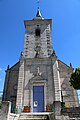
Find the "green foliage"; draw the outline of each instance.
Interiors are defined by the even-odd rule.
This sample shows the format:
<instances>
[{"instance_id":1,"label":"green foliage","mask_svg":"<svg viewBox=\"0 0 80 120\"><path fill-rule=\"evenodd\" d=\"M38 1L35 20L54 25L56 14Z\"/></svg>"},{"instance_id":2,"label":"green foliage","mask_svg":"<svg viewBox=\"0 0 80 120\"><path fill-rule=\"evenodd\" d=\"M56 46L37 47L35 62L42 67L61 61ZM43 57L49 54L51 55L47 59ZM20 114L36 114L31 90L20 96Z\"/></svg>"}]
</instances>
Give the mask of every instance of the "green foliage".
<instances>
[{"instance_id":1,"label":"green foliage","mask_svg":"<svg viewBox=\"0 0 80 120\"><path fill-rule=\"evenodd\" d=\"M0 101L0 110L2 107L2 101Z\"/></svg>"},{"instance_id":2,"label":"green foliage","mask_svg":"<svg viewBox=\"0 0 80 120\"><path fill-rule=\"evenodd\" d=\"M65 102L61 102L61 107L64 108L65 108Z\"/></svg>"},{"instance_id":3,"label":"green foliage","mask_svg":"<svg viewBox=\"0 0 80 120\"><path fill-rule=\"evenodd\" d=\"M71 85L72 87L73 85L73 88L77 90L80 89L80 68L76 68L74 72L71 74L70 81L69 81Z\"/></svg>"}]
</instances>

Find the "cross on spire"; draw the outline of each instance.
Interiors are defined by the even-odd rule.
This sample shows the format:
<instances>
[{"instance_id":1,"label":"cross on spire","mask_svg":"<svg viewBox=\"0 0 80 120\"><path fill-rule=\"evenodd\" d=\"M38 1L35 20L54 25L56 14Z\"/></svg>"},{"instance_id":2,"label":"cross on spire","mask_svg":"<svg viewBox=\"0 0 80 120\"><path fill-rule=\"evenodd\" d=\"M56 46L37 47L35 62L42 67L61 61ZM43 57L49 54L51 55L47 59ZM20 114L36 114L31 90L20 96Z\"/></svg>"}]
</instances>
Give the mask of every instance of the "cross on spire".
<instances>
[{"instance_id":1,"label":"cross on spire","mask_svg":"<svg viewBox=\"0 0 80 120\"><path fill-rule=\"evenodd\" d=\"M37 13L35 18L33 19L44 19L41 14L40 9L40 0L37 0L37 5L38 9L37 7Z\"/></svg>"},{"instance_id":2,"label":"cross on spire","mask_svg":"<svg viewBox=\"0 0 80 120\"><path fill-rule=\"evenodd\" d=\"M40 0L37 1L38 9L40 6Z\"/></svg>"}]
</instances>

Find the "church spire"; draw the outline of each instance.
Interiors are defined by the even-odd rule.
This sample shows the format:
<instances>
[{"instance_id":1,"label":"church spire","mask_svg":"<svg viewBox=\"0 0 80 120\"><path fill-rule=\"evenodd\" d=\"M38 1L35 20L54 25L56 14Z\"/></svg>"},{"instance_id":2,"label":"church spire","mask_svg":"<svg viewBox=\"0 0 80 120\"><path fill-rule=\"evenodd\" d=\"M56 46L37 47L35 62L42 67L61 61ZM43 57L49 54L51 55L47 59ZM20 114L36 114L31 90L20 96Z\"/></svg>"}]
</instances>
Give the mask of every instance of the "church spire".
<instances>
[{"instance_id":1,"label":"church spire","mask_svg":"<svg viewBox=\"0 0 80 120\"><path fill-rule=\"evenodd\" d=\"M35 18L33 19L44 19L41 14L40 9L39 5L40 7L40 1L38 0L37 5L38 3L37 13Z\"/></svg>"}]
</instances>

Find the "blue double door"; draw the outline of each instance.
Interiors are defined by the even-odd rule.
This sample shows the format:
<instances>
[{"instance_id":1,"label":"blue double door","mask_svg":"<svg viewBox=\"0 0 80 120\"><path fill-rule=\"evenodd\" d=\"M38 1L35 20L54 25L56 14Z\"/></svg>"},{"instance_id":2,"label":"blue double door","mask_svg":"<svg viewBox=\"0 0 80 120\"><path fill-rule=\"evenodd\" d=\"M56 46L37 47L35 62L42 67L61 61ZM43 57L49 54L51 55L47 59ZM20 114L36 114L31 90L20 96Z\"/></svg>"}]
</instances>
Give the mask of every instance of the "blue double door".
<instances>
[{"instance_id":1,"label":"blue double door","mask_svg":"<svg viewBox=\"0 0 80 120\"><path fill-rule=\"evenodd\" d=\"M44 112L44 86L33 86L33 112Z\"/></svg>"}]
</instances>

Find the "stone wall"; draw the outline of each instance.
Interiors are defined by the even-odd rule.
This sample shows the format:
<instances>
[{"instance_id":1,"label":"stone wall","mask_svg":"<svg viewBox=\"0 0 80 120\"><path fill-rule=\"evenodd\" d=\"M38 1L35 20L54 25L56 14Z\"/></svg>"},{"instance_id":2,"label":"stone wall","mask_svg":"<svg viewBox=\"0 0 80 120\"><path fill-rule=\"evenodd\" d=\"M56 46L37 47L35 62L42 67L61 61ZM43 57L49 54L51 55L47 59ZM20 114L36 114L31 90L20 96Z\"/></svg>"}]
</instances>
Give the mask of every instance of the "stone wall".
<instances>
[{"instance_id":1,"label":"stone wall","mask_svg":"<svg viewBox=\"0 0 80 120\"><path fill-rule=\"evenodd\" d=\"M33 99L32 90L34 85L44 85L44 90L45 94L44 92L45 98L44 96L45 104L45 111L46 109L46 105L49 104L53 104L54 98L54 86L53 88L54 84L53 79L52 66L51 59L47 58L45 59L35 58L33 59L29 59L25 60L25 66L24 71L25 69L24 75L25 79L24 80L24 94L23 99L24 97L24 101L23 105L26 106L34 106L32 105ZM38 70L39 67L39 72Z\"/></svg>"},{"instance_id":2,"label":"stone wall","mask_svg":"<svg viewBox=\"0 0 80 120\"><path fill-rule=\"evenodd\" d=\"M25 23L25 28L26 30L25 35L24 50L24 56L27 58L34 58L36 56L37 58L37 56L41 58L48 57L51 55L53 50L52 49L51 31L51 28L52 20L50 19L46 20L30 20L32 21L28 20L30 21L26 20ZM35 33L36 29L40 29L40 36L36 36Z\"/></svg>"},{"instance_id":3,"label":"stone wall","mask_svg":"<svg viewBox=\"0 0 80 120\"><path fill-rule=\"evenodd\" d=\"M23 101L23 97L24 83L24 59L22 58L20 59L20 63L19 72L18 81L17 94L16 105L16 109L17 107L19 114L22 108Z\"/></svg>"},{"instance_id":4,"label":"stone wall","mask_svg":"<svg viewBox=\"0 0 80 120\"><path fill-rule=\"evenodd\" d=\"M10 102L2 102L2 106L0 110L0 120L8 120L8 116L11 108Z\"/></svg>"},{"instance_id":5,"label":"stone wall","mask_svg":"<svg viewBox=\"0 0 80 120\"><path fill-rule=\"evenodd\" d=\"M6 72L5 82L4 87L2 100L4 101L8 101L12 102L12 105L15 106L16 102L17 91L18 81L19 67L19 62L17 63L13 66L12 67L7 69Z\"/></svg>"},{"instance_id":6,"label":"stone wall","mask_svg":"<svg viewBox=\"0 0 80 120\"><path fill-rule=\"evenodd\" d=\"M67 115L71 118L76 118L74 119L79 118L80 120L80 107L73 107L69 108L65 108L62 110L62 114L65 115Z\"/></svg>"},{"instance_id":7,"label":"stone wall","mask_svg":"<svg viewBox=\"0 0 80 120\"><path fill-rule=\"evenodd\" d=\"M80 104L78 104L78 99L77 95L76 90L73 89L73 87L71 87L69 82L71 74L73 70L73 69L74 68L70 67L64 63L62 61L58 60L59 66L60 80L61 87L61 91L58 92L61 92L62 90L63 102L65 102L65 106L68 107L76 107Z\"/></svg>"},{"instance_id":8,"label":"stone wall","mask_svg":"<svg viewBox=\"0 0 80 120\"><path fill-rule=\"evenodd\" d=\"M19 114L14 114L10 113L9 116L8 120L18 120L19 116Z\"/></svg>"},{"instance_id":9,"label":"stone wall","mask_svg":"<svg viewBox=\"0 0 80 120\"><path fill-rule=\"evenodd\" d=\"M2 106L0 110L0 120L18 120L19 116L19 114L15 114L11 113L11 102L9 102L5 101L7 102L2 102Z\"/></svg>"}]
</instances>

